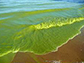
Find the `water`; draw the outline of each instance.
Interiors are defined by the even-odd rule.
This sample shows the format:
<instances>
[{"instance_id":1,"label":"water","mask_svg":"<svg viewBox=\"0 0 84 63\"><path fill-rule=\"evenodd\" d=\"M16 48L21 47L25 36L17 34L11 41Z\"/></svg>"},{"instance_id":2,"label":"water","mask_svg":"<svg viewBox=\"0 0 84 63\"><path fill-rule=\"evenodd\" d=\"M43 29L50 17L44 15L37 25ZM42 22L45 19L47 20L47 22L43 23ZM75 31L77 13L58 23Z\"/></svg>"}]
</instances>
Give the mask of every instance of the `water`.
<instances>
[{"instance_id":1,"label":"water","mask_svg":"<svg viewBox=\"0 0 84 63\"><path fill-rule=\"evenodd\" d=\"M77 6L81 4L82 3L74 3L62 1L58 1L44 0L16 0L18 1L12 0L0 0L0 13L7 13L14 12L27 11L32 11L39 10L50 9L63 8L67 8ZM2 17L2 19L3 19L3 18Z\"/></svg>"},{"instance_id":2,"label":"water","mask_svg":"<svg viewBox=\"0 0 84 63\"><path fill-rule=\"evenodd\" d=\"M17 24L17 25L21 24L25 24L26 26L26 23L28 23L29 26L30 22L27 22L28 20L29 18L31 21L32 24L32 19L33 18L33 22L34 20L34 18L37 18L35 14L35 16L36 17L32 17L31 18L28 16L26 14L27 12L32 11L41 10L50 9L54 9L69 8L76 8L74 7L78 8L82 6L81 5L84 3L75 3L80 1L75 0L77 1L75 2L74 2L71 0L72 1L68 0L63 0L65 1L61 0L57 1L58 0L54 1L56 0L0 0L0 22L1 20L0 24L1 24L9 26L11 25L11 27L13 23L13 25ZM25 12L25 14L23 13L21 14L20 12ZM1 31L4 30L2 27ZM4 20L7 19L8 19L8 21ZM80 12L81 14L81 11ZM21 16L22 15L24 16Z\"/></svg>"}]
</instances>

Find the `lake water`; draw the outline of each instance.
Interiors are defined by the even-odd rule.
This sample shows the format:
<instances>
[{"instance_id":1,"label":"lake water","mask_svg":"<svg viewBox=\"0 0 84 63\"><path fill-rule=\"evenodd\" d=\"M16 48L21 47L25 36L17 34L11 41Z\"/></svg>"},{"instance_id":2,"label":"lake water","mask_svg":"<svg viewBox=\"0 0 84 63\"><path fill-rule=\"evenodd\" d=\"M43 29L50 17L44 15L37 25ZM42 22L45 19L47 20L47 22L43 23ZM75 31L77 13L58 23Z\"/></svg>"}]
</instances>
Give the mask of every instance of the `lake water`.
<instances>
[{"instance_id":1,"label":"lake water","mask_svg":"<svg viewBox=\"0 0 84 63\"><path fill-rule=\"evenodd\" d=\"M75 3L63 1L58 1L44 0L17 0L19 1L13 0L0 0L0 13L7 13L14 12L25 11L23 12L27 11L31 11L38 10L50 9L63 8L67 8L77 6L81 4L82 3Z\"/></svg>"},{"instance_id":2,"label":"lake water","mask_svg":"<svg viewBox=\"0 0 84 63\"><path fill-rule=\"evenodd\" d=\"M36 11L36 10L45 10L45 9L79 8L82 7L83 3L78 3L80 1L76 0L76 2L73 2L73 0L70 1L70 0L65 0L64 1L63 0L62 1L60 0L60 1L56 1L56 0L18 0L16 1L16 0L0 0L0 21L2 21L2 20L5 21L4 19L8 19L8 18L11 18L8 20L15 18L12 23L11 23L11 21L10 22L11 24L13 23L17 23L17 24L19 23L22 24L22 23L26 24L27 19L25 17L27 17L26 13L30 11ZM65 58L63 57L64 55L62 57L60 55L63 53L60 54L60 51L59 54L56 53L55 54L50 53L49 55L51 56L43 56L43 58L46 58L49 59L49 57L50 57L50 59L54 58L55 55L58 56L57 59L55 58L56 60L60 58ZM19 21L19 20L22 20L22 18L21 19L19 19L20 17L18 17L18 14L19 14L19 16L21 15L20 12L25 12L25 17L23 16L23 18L24 18L23 21ZM66 56L66 58L65 59L67 59L69 56ZM24 19L26 20L25 22L23 22L24 21ZM18 19L15 21L16 18ZM68 48L73 47L71 46ZM67 48L68 46L64 48ZM67 53L70 54L70 52ZM73 58L73 56L70 59ZM18 20L18 22L16 22ZM64 51L64 49L62 51ZM69 50L67 49L67 51ZM20 56L23 55L22 54ZM83 0L80 0L83 1ZM67 52L65 54L68 55L66 54ZM79 54L80 55L81 53ZM81 54L84 55L84 54ZM16 12L14 13L14 12ZM19 13L17 14L17 13ZM23 53L25 55L25 54ZM60 57L58 58L58 57ZM84 60L84 58L83 59ZM16 13L16 14L15 13ZM16 16L17 16L17 17ZM34 20L34 19L33 19ZM84 35L83 35L84 36ZM77 39L78 39L78 38ZM84 40L83 40L84 41ZM75 41L74 42L75 42ZM77 43L76 43L77 44ZM82 46L83 47L83 46ZM71 49L72 50L72 49ZM74 49L73 49L74 50ZM72 52L73 53L73 52ZM82 52L83 53L83 52ZM78 53L77 53L78 54ZM30 54L29 54L30 55ZM56 54L57 54L57 55ZM72 55L72 54L71 54ZM26 55L27 56L27 55ZM59 55L59 56L58 55ZM18 56L19 57L19 56ZM39 57L39 56L38 56ZM84 56L83 56L84 57ZM26 57L25 57L26 58ZM42 57L41 57L42 58ZM78 57L77 57L78 58ZM21 60L21 59L20 59ZM24 60L23 61L24 61Z\"/></svg>"}]
</instances>

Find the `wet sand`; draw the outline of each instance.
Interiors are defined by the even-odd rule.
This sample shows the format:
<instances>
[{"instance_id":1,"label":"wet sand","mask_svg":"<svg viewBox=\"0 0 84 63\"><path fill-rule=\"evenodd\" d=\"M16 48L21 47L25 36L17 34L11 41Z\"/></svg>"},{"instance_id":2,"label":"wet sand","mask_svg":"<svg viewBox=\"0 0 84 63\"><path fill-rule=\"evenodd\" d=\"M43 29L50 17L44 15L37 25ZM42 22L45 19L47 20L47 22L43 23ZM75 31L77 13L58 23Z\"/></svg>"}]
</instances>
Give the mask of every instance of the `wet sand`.
<instances>
[{"instance_id":1,"label":"wet sand","mask_svg":"<svg viewBox=\"0 0 84 63\"><path fill-rule=\"evenodd\" d=\"M82 63L84 60L84 28L81 29L81 34L78 35L69 41L64 45L57 50L59 51L54 52L44 55L35 55L31 53L28 53L18 52L14 58L14 60L10 63Z\"/></svg>"}]
</instances>

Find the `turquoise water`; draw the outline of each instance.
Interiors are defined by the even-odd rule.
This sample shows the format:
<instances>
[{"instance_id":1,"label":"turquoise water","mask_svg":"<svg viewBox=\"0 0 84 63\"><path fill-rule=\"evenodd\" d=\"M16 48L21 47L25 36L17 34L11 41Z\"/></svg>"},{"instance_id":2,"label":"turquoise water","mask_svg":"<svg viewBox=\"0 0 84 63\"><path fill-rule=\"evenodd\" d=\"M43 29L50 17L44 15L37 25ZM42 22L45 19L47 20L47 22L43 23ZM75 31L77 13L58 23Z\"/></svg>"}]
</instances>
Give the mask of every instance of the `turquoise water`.
<instances>
[{"instance_id":1,"label":"turquoise water","mask_svg":"<svg viewBox=\"0 0 84 63\"><path fill-rule=\"evenodd\" d=\"M82 4L80 3L75 3L63 1L58 1L44 0L17 0L19 1L11 0L0 0L0 13L8 13L13 12L26 11L30 11L39 10L50 9L54 9L58 8L56 9L61 8L67 8L77 6ZM2 19L3 19L3 18L2 17Z\"/></svg>"}]
</instances>

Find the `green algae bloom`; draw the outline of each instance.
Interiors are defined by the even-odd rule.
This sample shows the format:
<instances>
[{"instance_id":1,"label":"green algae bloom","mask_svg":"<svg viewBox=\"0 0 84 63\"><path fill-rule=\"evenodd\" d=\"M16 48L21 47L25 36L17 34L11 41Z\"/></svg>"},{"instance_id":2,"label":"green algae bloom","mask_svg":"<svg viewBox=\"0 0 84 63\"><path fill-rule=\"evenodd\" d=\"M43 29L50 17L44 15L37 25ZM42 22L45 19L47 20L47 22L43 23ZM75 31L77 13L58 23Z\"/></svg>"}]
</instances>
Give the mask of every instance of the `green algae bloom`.
<instances>
[{"instance_id":1,"label":"green algae bloom","mask_svg":"<svg viewBox=\"0 0 84 63\"><path fill-rule=\"evenodd\" d=\"M66 43L67 43L67 41L71 39L80 33L80 29L84 26L84 5L80 4L81 5L72 6L74 7L62 8L47 9L41 10L27 11L13 12L3 13L3 11L0 15L0 57L3 57L9 53L11 53L11 55L15 55L13 54L20 51L21 52L34 52L32 53L40 55L44 54L48 54L47 53L56 51L58 48L59 47ZM7 57L7 56L5 57L6 59ZM10 62L9 60L8 62Z\"/></svg>"}]
</instances>

